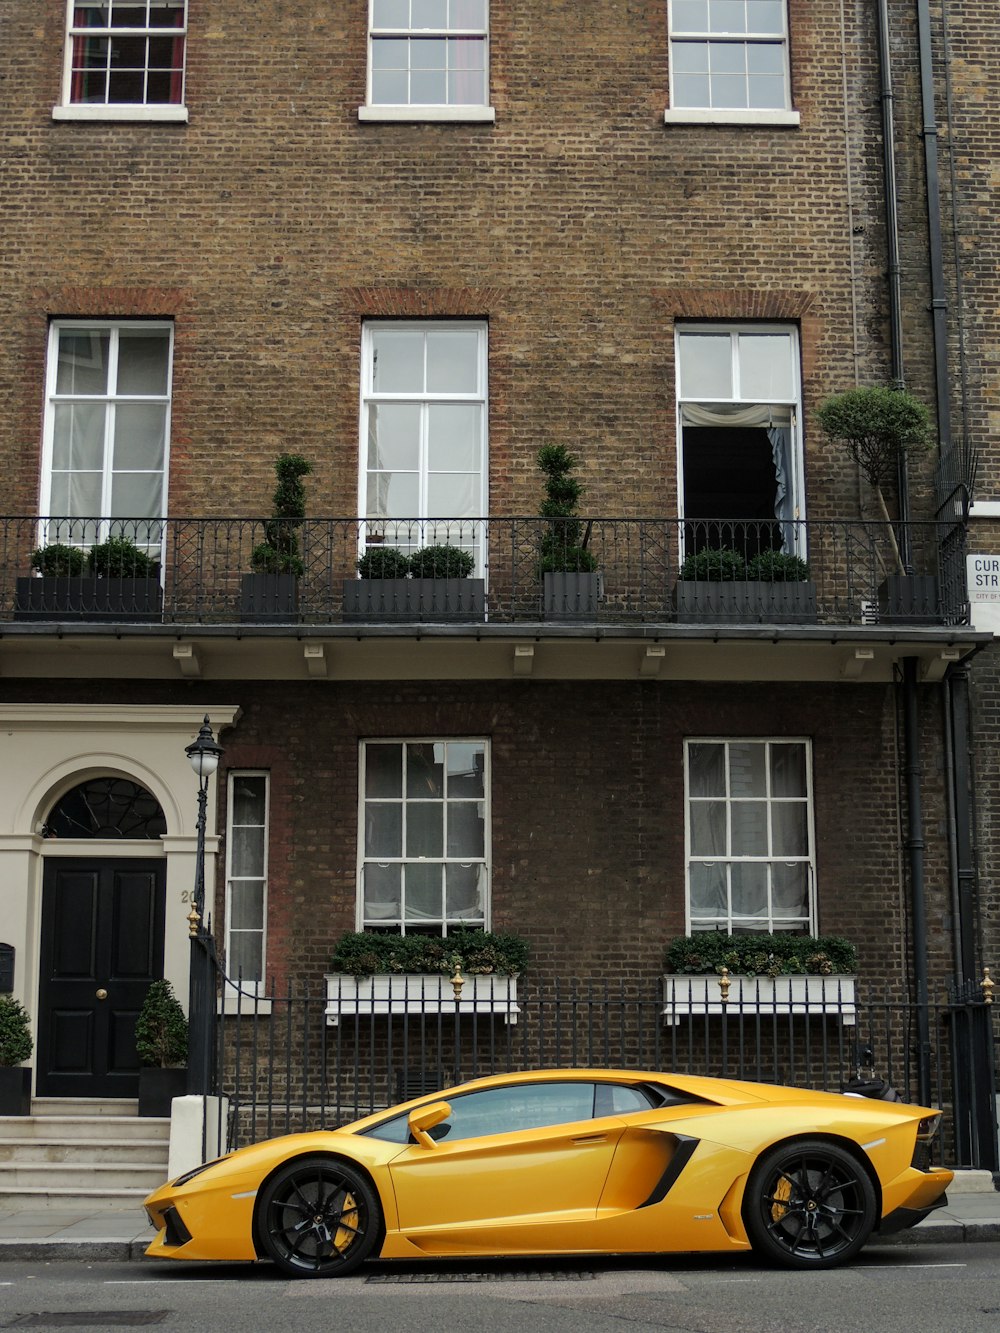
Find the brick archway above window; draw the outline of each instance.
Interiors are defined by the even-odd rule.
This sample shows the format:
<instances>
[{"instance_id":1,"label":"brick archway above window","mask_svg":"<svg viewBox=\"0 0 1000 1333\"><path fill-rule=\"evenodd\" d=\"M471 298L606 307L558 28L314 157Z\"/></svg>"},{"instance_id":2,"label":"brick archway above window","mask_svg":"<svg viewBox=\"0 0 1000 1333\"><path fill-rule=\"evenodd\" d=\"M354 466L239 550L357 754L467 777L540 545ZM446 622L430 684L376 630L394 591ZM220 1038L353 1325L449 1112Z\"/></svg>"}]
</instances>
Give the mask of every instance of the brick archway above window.
<instances>
[{"instance_id":1,"label":"brick archway above window","mask_svg":"<svg viewBox=\"0 0 1000 1333\"><path fill-rule=\"evenodd\" d=\"M177 288L109 286L68 286L62 288L38 291L36 297L39 305L45 315L50 317L119 318L168 318L181 312L188 303L187 292Z\"/></svg>"},{"instance_id":2,"label":"brick archway above window","mask_svg":"<svg viewBox=\"0 0 1000 1333\"><path fill-rule=\"evenodd\" d=\"M446 318L450 317L486 318L501 305L502 293L499 287L471 288L387 286L349 288L345 293L345 306L362 318Z\"/></svg>"},{"instance_id":3,"label":"brick archway above window","mask_svg":"<svg viewBox=\"0 0 1000 1333\"><path fill-rule=\"evenodd\" d=\"M809 291L736 289L689 289L678 288L655 290L653 297L669 316L680 319L753 320L799 320L813 313L816 302L816 294Z\"/></svg>"}]
</instances>

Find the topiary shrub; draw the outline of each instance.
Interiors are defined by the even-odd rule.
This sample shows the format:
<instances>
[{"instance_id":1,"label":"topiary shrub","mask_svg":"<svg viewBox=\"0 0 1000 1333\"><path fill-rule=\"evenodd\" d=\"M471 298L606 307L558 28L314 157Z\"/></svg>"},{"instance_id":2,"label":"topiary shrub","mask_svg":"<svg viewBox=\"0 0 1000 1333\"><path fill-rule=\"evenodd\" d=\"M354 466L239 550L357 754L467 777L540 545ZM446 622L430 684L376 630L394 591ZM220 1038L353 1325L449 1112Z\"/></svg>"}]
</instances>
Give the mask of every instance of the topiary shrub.
<instances>
[{"instance_id":1,"label":"topiary shrub","mask_svg":"<svg viewBox=\"0 0 1000 1333\"><path fill-rule=\"evenodd\" d=\"M781 583L805 581L811 576L806 562L796 555L778 551L768 550L757 553L746 565L746 576L749 581L777 582Z\"/></svg>"},{"instance_id":2,"label":"topiary shrub","mask_svg":"<svg viewBox=\"0 0 1000 1333\"><path fill-rule=\"evenodd\" d=\"M79 548L59 543L53 543L33 551L31 558L31 567L43 576L56 577L80 577L83 573L87 559L85 552Z\"/></svg>"},{"instance_id":3,"label":"topiary shrub","mask_svg":"<svg viewBox=\"0 0 1000 1333\"><path fill-rule=\"evenodd\" d=\"M87 568L98 578L142 579L155 576L159 566L159 560L141 549L128 537L118 535L92 547L87 556Z\"/></svg>"},{"instance_id":4,"label":"topiary shrub","mask_svg":"<svg viewBox=\"0 0 1000 1333\"><path fill-rule=\"evenodd\" d=\"M331 962L332 971L360 977L382 974L452 974L457 963L461 971L469 975L517 975L527 966L529 947L520 937L510 934L457 929L446 937L365 932L348 932L336 945Z\"/></svg>"},{"instance_id":5,"label":"topiary shrub","mask_svg":"<svg viewBox=\"0 0 1000 1333\"><path fill-rule=\"evenodd\" d=\"M745 580L747 576L747 567L743 556L738 552L729 548L716 548L698 551L688 556L680 567L679 576L682 580L720 582Z\"/></svg>"},{"instance_id":6,"label":"topiary shrub","mask_svg":"<svg viewBox=\"0 0 1000 1333\"><path fill-rule=\"evenodd\" d=\"M251 567L257 573L284 573L302 576L306 570L298 550L298 530L305 519L305 491L302 478L312 472L312 465L299 454L282 454L274 463L277 483L272 500L272 517L264 523L264 541L255 546L251 554Z\"/></svg>"},{"instance_id":7,"label":"topiary shrub","mask_svg":"<svg viewBox=\"0 0 1000 1333\"><path fill-rule=\"evenodd\" d=\"M731 936L719 931L707 931L676 938L667 944L664 959L665 971L672 974L719 974L724 966L733 974L756 976L853 974L857 968L856 948L849 940L838 936L813 936L784 933L743 933Z\"/></svg>"},{"instance_id":8,"label":"topiary shrub","mask_svg":"<svg viewBox=\"0 0 1000 1333\"><path fill-rule=\"evenodd\" d=\"M578 502L583 489L581 483L571 475L578 465L578 458L561 445L545 445L538 451L537 462L545 477L546 497L540 508L541 515L554 521L542 537L538 573L570 572L587 573L597 570L597 561L586 545L582 521L576 515Z\"/></svg>"},{"instance_id":9,"label":"topiary shrub","mask_svg":"<svg viewBox=\"0 0 1000 1333\"><path fill-rule=\"evenodd\" d=\"M158 980L151 983L136 1022L135 1035L137 1053L142 1064L162 1068L182 1065L186 1062L188 1046L188 1022L168 980Z\"/></svg>"},{"instance_id":10,"label":"topiary shrub","mask_svg":"<svg viewBox=\"0 0 1000 1333\"><path fill-rule=\"evenodd\" d=\"M357 560L357 566L360 576L365 579L397 579L406 577L410 569L410 559L401 551L394 547L375 545L367 549Z\"/></svg>"},{"instance_id":11,"label":"topiary shrub","mask_svg":"<svg viewBox=\"0 0 1000 1333\"><path fill-rule=\"evenodd\" d=\"M474 558L471 552L446 544L429 546L417 551L410 557L409 570L414 578L465 578L471 575L474 565Z\"/></svg>"},{"instance_id":12,"label":"topiary shrub","mask_svg":"<svg viewBox=\"0 0 1000 1333\"><path fill-rule=\"evenodd\" d=\"M1 994L0 999L0 1067L11 1067L22 1063L30 1058L33 1048L28 1012L21 1003L9 994Z\"/></svg>"}]
</instances>

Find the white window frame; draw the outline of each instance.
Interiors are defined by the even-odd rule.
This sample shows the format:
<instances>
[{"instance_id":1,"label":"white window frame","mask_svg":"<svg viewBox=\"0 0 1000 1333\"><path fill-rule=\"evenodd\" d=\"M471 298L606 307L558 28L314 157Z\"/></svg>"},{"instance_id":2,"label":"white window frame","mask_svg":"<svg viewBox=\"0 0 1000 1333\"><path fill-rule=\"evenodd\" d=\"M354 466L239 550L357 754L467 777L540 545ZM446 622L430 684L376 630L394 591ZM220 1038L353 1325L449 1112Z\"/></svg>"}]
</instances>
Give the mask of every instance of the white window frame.
<instances>
[{"instance_id":1,"label":"white window frame","mask_svg":"<svg viewBox=\"0 0 1000 1333\"><path fill-rule=\"evenodd\" d=\"M684 499L684 423L682 414L684 402L726 405L733 404L772 406L790 411L791 433L790 459L792 466L790 501L791 516L794 521L792 553L805 559L806 553L806 505L804 471L804 445L802 433L802 409L801 357L798 327L791 323L763 323L743 321L680 323L675 326L674 353L676 396L676 465L680 547L683 556L685 506ZM739 337L744 334L789 337L793 394L790 398L741 397ZM686 335L711 335L728 334L730 342L732 397L684 395L681 368L681 341ZM720 514L711 517L724 519L728 516Z\"/></svg>"},{"instance_id":2,"label":"white window frame","mask_svg":"<svg viewBox=\"0 0 1000 1333\"><path fill-rule=\"evenodd\" d=\"M243 978L240 982L243 997L263 996L266 992L268 928L268 902L271 784L269 771L257 769L229 770L227 778L226 859L225 901L225 943L227 974L231 968L233 934L254 933L246 929L234 931L232 923L232 901L234 881L237 877L242 882L260 881L262 885L261 924L261 977L256 980ZM233 871L234 828L258 826L237 826L234 821L235 800L234 789L237 782L248 777L264 781L263 862L260 875L235 877ZM236 999L237 977L233 971L229 978L232 983L233 995L226 997L228 1002ZM248 1011L245 1002L242 1010Z\"/></svg>"},{"instance_id":3,"label":"white window frame","mask_svg":"<svg viewBox=\"0 0 1000 1333\"><path fill-rule=\"evenodd\" d=\"M422 860L405 854L405 820L403 826L403 855L391 858L365 857L366 794L365 788L367 749L369 745L399 744L403 746L449 744L482 746L484 756L483 794L484 820L482 930L490 931L491 925L491 893L492 871L491 838L492 806L491 777L491 747L489 739L483 736L397 736L393 737L366 737L359 742L359 787L357 852L356 927L358 931L380 927L388 933L406 934L405 907L401 922L367 921L365 917L364 890L364 869L368 861L378 864L398 863L402 866ZM445 938L449 929L479 929L481 923L460 919L442 922L441 938ZM435 863L469 865L479 858L448 857L446 833L442 857L432 858ZM408 799L404 788L402 802L405 809ZM403 776L405 782L406 762L404 749ZM415 932L425 935L429 932L424 929ZM442 803L447 805L446 797L442 797Z\"/></svg>"},{"instance_id":4,"label":"white window frame","mask_svg":"<svg viewBox=\"0 0 1000 1333\"><path fill-rule=\"evenodd\" d=\"M495 122L495 110L489 103L490 67L489 3L486 4L486 26L482 28L461 28L453 27L438 29L408 27L395 29L375 27L375 0L369 0L368 11L366 104L358 109L359 121L408 121ZM386 104L374 102L372 93L373 49L377 41L395 38L402 40L435 38L452 39L459 37L482 39L484 59L484 102L480 104Z\"/></svg>"},{"instance_id":5,"label":"white window frame","mask_svg":"<svg viewBox=\"0 0 1000 1333\"><path fill-rule=\"evenodd\" d=\"M799 736L699 736L684 739L685 867L685 929L687 934L722 928L728 935L733 933L732 900L729 896L726 920L717 919L711 922L699 917L699 925L693 925L691 906L691 868L693 864L768 864L776 862L786 864L804 864L807 869L808 918L801 921L798 928L815 935L817 919L816 888L816 855L812 744L810 738ZM771 745L800 745L804 748L805 761L808 852L805 856L754 856L721 854L710 859L702 855L694 855L692 849L692 802L700 800L725 800L727 808L727 846L729 841L730 815L733 804L743 800L767 800L769 810L773 801L794 798L775 798L770 795L770 749ZM729 749L731 745L764 745L767 797L732 797L729 792ZM695 798L691 795L690 754L692 745L726 745L727 792L724 797ZM756 918L759 924L749 924L745 918L738 922L740 931L758 930L770 932L774 930L774 912L769 893L769 909L767 917ZM768 815L768 833L770 838L772 820ZM793 929L784 923L779 929L789 931Z\"/></svg>"},{"instance_id":6,"label":"white window frame","mask_svg":"<svg viewBox=\"0 0 1000 1333\"><path fill-rule=\"evenodd\" d=\"M367 320L363 329L359 453L358 513L366 521L360 525L359 548L364 549L366 538L380 537L380 529L384 529L387 544L393 544L393 516L369 514L367 500L369 407L374 404L412 403L421 406L418 513L396 517L420 521L404 528L416 547L451 540L447 522L423 524L425 520L450 520L453 528L470 532L471 540L460 544L474 548L475 576L484 577L486 556L485 523L488 512L489 449L488 328L486 321L470 319L451 321ZM440 330L453 332L457 327L478 334L476 393L387 393L373 391L374 353L374 333L378 330L424 334ZM462 403L478 406L481 417L480 431L482 444L478 515L463 516L429 513L427 499L429 471L427 463L429 408L437 403Z\"/></svg>"},{"instance_id":7,"label":"white window frame","mask_svg":"<svg viewBox=\"0 0 1000 1333\"><path fill-rule=\"evenodd\" d=\"M681 30L674 21L674 0L668 0L669 78L669 104L664 113L664 123L747 124L794 127L800 124L799 112L792 109L787 0L782 3L782 33L719 33L697 30ZM741 108L681 107L676 105L674 86L675 48L682 44L733 43L752 44L756 41L761 44L781 45L783 53L784 89L785 106L773 108Z\"/></svg>"},{"instance_id":8,"label":"white window frame","mask_svg":"<svg viewBox=\"0 0 1000 1333\"><path fill-rule=\"evenodd\" d=\"M66 0L66 36L61 97L61 103L52 109L52 118L58 120L99 121L142 121L187 122L189 117L185 102L186 90L188 28L188 0L183 0L183 23L180 27L158 28L154 26L101 28L78 28L74 26L75 0ZM81 103L72 101L74 39L78 36L112 35L119 36L150 36L181 37L184 42L184 64L181 74L182 88L180 103Z\"/></svg>"},{"instance_id":9,"label":"white window frame","mask_svg":"<svg viewBox=\"0 0 1000 1333\"><path fill-rule=\"evenodd\" d=\"M164 406L164 446L162 472L157 474L160 478L160 512L140 520L149 524L162 523L167 516L173 379L174 326L171 321L79 319L59 319L50 322L47 358L40 493L39 544L60 541L68 545L87 546L105 540L116 531L116 524L124 521L123 535L135 537L125 520L136 519L137 515L111 516L114 452L115 408L118 403L152 403ZM52 515L51 504L56 406L71 401L101 403L106 404L100 513L80 516ZM73 329L83 329L109 333L109 383L107 393L93 395L56 393L60 333ZM166 394L120 395L116 392L120 335L123 330L131 332L147 330L168 333L167 390ZM66 525L46 523L49 517L70 519ZM145 549L153 555L159 547L146 545ZM160 531L165 537L165 524Z\"/></svg>"}]
</instances>

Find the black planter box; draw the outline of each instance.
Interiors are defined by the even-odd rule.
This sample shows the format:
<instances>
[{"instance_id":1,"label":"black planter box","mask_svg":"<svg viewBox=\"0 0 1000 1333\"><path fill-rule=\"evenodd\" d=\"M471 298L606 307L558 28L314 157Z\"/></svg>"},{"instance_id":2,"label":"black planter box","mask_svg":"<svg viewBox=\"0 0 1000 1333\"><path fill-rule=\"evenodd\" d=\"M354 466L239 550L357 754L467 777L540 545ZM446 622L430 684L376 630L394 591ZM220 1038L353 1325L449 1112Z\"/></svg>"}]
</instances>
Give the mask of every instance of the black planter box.
<instances>
[{"instance_id":1,"label":"black planter box","mask_svg":"<svg viewBox=\"0 0 1000 1333\"><path fill-rule=\"evenodd\" d=\"M299 591L299 579L297 575L288 573L251 573L241 576L240 619L246 622L262 622L271 621L286 622L298 619Z\"/></svg>"},{"instance_id":2,"label":"black planter box","mask_svg":"<svg viewBox=\"0 0 1000 1333\"><path fill-rule=\"evenodd\" d=\"M879 624L934 623L941 619L938 594L937 578L932 575L889 575L878 588Z\"/></svg>"},{"instance_id":3,"label":"black planter box","mask_svg":"<svg viewBox=\"0 0 1000 1333\"><path fill-rule=\"evenodd\" d=\"M816 585L812 580L783 582L678 580L675 591L676 619L678 623L741 623L784 624L815 623L817 619Z\"/></svg>"},{"instance_id":4,"label":"black planter box","mask_svg":"<svg viewBox=\"0 0 1000 1333\"><path fill-rule=\"evenodd\" d=\"M596 572L555 571L543 573L543 614L546 619L591 619L595 617L601 592L601 574Z\"/></svg>"},{"instance_id":5,"label":"black planter box","mask_svg":"<svg viewBox=\"0 0 1000 1333\"><path fill-rule=\"evenodd\" d=\"M85 576L66 576L18 577L15 582L14 620L36 620L135 621L154 624L162 618L163 592L158 577L134 578L102 578Z\"/></svg>"},{"instance_id":6,"label":"black planter box","mask_svg":"<svg viewBox=\"0 0 1000 1333\"><path fill-rule=\"evenodd\" d=\"M31 1068L20 1066L0 1066L0 1116L26 1116L30 1114L31 1106Z\"/></svg>"},{"instance_id":7,"label":"black planter box","mask_svg":"<svg viewBox=\"0 0 1000 1333\"><path fill-rule=\"evenodd\" d=\"M171 1103L173 1098L186 1095L187 1089L187 1068L176 1068L142 1067L139 1072L138 1103L138 1115L145 1117L169 1118L171 1114Z\"/></svg>"},{"instance_id":8,"label":"black planter box","mask_svg":"<svg viewBox=\"0 0 1000 1333\"><path fill-rule=\"evenodd\" d=\"M352 579L343 581L343 619L348 622L459 622L482 621L485 617L485 580L473 578L392 578L388 579Z\"/></svg>"}]
</instances>

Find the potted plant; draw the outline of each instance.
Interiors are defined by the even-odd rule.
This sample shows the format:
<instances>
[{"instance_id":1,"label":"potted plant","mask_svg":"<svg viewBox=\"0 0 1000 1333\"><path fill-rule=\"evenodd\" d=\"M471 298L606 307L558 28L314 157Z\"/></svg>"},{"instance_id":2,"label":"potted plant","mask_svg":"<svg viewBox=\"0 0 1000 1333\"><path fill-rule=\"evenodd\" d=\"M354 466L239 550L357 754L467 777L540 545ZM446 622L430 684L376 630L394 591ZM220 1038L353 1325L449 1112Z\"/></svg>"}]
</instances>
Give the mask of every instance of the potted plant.
<instances>
[{"instance_id":1,"label":"potted plant","mask_svg":"<svg viewBox=\"0 0 1000 1333\"><path fill-rule=\"evenodd\" d=\"M378 1014L496 1013L509 1022L517 1021L517 978L527 964L529 951L526 942L514 934L458 929L446 937L368 932L347 932L336 945L331 962L331 972L327 974L327 1022L335 1026L342 1018ZM455 982L461 983L456 997Z\"/></svg>"},{"instance_id":2,"label":"potted plant","mask_svg":"<svg viewBox=\"0 0 1000 1333\"><path fill-rule=\"evenodd\" d=\"M100 621L128 619L149 622L158 620L162 610L162 589L159 578L159 561L126 536L118 534L92 547L89 552L61 543L52 543L35 551L30 560L36 576L17 579L15 613L17 619L51 619L60 615Z\"/></svg>"},{"instance_id":3,"label":"potted plant","mask_svg":"<svg viewBox=\"0 0 1000 1333\"><path fill-rule=\"evenodd\" d=\"M138 1108L140 1116L170 1117L172 1099L186 1093L188 1025L186 1017L169 981L157 980L150 985L136 1021L135 1036L136 1048L140 1063Z\"/></svg>"},{"instance_id":4,"label":"potted plant","mask_svg":"<svg viewBox=\"0 0 1000 1333\"><path fill-rule=\"evenodd\" d=\"M29 1016L22 1004L11 995L3 993L0 997L0 1116L30 1115L31 1105L31 1068L23 1065L31 1056L33 1048Z\"/></svg>"},{"instance_id":5,"label":"potted plant","mask_svg":"<svg viewBox=\"0 0 1000 1333\"><path fill-rule=\"evenodd\" d=\"M595 616L601 589L596 559L588 547L590 530L576 514L583 487L573 475L579 460L562 445L544 445L538 452L537 461L545 479L545 497L540 510L542 516L550 520L541 538L538 567L543 583L543 614L549 618L589 618Z\"/></svg>"},{"instance_id":6,"label":"potted plant","mask_svg":"<svg viewBox=\"0 0 1000 1333\"><path fill-rule=\"evenodd\" d=\"M436 544L417 550L410 558L393 546L372 545L357 559L359 578L344 581L344 619L351 621L466 621L483 619L485 612L485 580L472 578L474 558L471 552L449 544Z\"/></svg>"},{"instance_id":7,"label":"potted plant","mask_svg":"<svg viewBox=\"0 0 1000 1333\"><path fill-rule=\"evenodd\" d=\"M885 496L885 488L897 482L901 463L912 456L923 454L931 447L930 418L925 405L904 389L874 386L854 389L827 399L817 410L818 423L830 438L845 445L873 492L884 524L895 572L887 573L878 590L880 619L889 622L937 620L939 612L937 581L935 575L915 574L905 568Z\"/></svg>"},{"instance_id":8,"label":"potted plant","mask_svg":"<svg viewBox=\"0 0 1000 1333\"><path fill-rule=\"evenodd\" d=\"M690 1014L759 1014L838 1015L846 1025L856 1021L855 987L857 962L855 946L844 937L802 935L789 932L727 934L721 931L702 931L668 941L664 957L664 1017L671 1024Z\"/></svg>"},{"instance_id":9,"label":"potted plant","mask_svg":"<svg viewBox=\"0 0 1000 1333\"><path fill-rule=\"evenodd\" d=\"M675 593L676 619L681 623L699 623L707 621L729 620L742 621L748 619L746 604L747 570L745 558L736 550L724 547L702 549L687 555L680 568Z\"/></svg>"},{"instance_id":10,"label":"potted plant","mask_svg":"<svg viewBox=\"0 0 1000 1333\"><path fill-rule=\"evenodd\" d=\"M755 621L771 624L815 622L817 614L815 583L811 580L808 564L800 557L789 552L764 549L747 562L746 575L750 591L749 600Z\"/></svg>"},{"instance_id":11,"label":"potted plant","mask_svg":"<svg viewBox=\"0 0 1000 1333\"><path fill-rule=\"evenodd\" d=\"M264 540L255 546L251 554L251 565L253 572L242 576L240 611L242 620L286 619L297 616L299 580L306 570L300 552L298 530L305 520L305 489L302 479L311 473L312 465L302 455L285 453L279 456L274 465L277 482L272 501L272 515L263 525Z\"/></svg>"}]
</instances>

